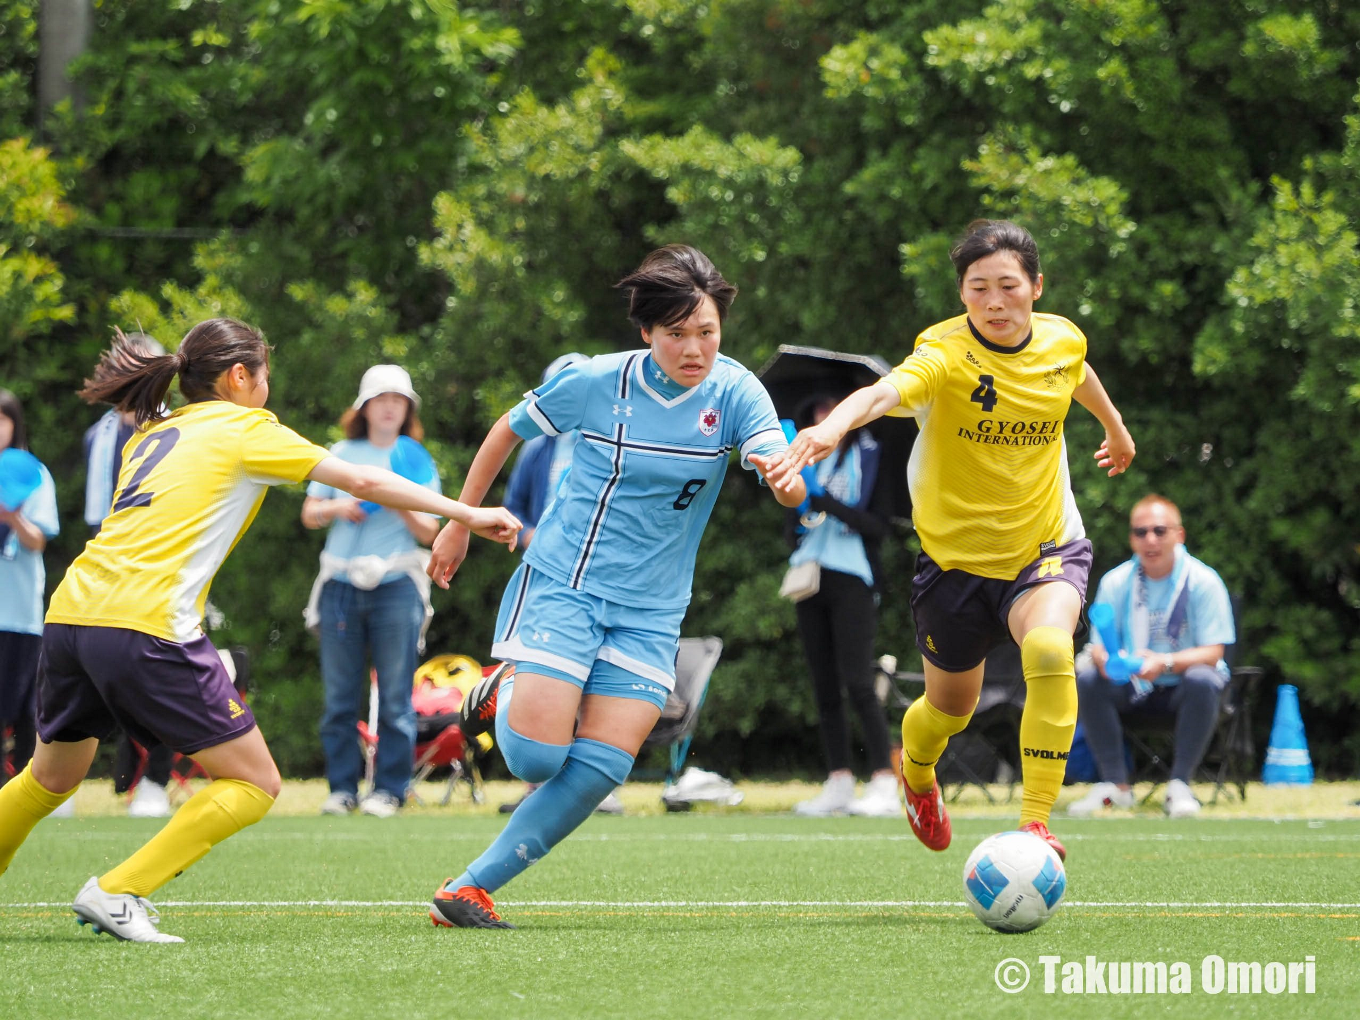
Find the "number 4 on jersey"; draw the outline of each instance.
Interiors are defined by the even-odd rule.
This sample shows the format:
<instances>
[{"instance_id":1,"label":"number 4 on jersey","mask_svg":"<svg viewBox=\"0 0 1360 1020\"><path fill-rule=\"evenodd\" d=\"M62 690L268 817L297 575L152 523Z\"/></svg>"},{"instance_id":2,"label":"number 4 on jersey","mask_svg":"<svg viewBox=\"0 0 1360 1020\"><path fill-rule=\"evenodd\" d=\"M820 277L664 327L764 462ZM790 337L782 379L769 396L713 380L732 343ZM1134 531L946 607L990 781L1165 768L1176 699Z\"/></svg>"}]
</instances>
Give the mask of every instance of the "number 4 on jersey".
<instances>
[{"instance_id":1,"label":"number 4 on jersey","mask_svg":"<svg viewBox=\"0 0 1360 1020\"><path fill-rule=\"evenodd\" d=\"M994 377L990 375L979 375L978 380L979 384L970 397L972 402L979 403L986 414L992 412L998 400L998 395L994 385Z\"/></svg>"}]
</instances>

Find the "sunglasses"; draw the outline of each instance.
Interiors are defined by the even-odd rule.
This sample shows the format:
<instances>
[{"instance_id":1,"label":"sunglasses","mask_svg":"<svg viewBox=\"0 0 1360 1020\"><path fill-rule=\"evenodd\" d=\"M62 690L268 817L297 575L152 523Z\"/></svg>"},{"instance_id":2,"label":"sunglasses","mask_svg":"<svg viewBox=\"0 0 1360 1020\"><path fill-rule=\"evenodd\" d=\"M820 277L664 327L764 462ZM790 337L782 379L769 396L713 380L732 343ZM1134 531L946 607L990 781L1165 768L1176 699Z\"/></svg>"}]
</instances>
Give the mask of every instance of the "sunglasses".
<instances>
[{"instance_id":1,"label":"sunglasses","mask_svg":"<svg viewBox=\"0 0 1360 1020\"><path fill-rule=\"evenodd\" d=\"M1138 538L1145 538L1150 532L1159 538L1164 538L1171 529L1169 526L1160 526L1142 527L1132 527L1130 531L1132 535Z\"/></svg>"}]
</instances>

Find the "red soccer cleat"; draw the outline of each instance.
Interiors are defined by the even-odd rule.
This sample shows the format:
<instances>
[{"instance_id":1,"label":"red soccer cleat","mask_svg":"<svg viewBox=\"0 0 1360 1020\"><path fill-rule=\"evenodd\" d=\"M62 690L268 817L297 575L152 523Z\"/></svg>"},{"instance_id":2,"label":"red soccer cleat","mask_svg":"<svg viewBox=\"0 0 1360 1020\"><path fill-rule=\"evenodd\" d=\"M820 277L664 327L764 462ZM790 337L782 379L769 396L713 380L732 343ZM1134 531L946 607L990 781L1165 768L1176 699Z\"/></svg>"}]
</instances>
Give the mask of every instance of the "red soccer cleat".
<instances>
[{"instance_id":1,"label":"red soccer cleat","mask_svg":"<svg viewBox=\"0 0 1360 1020\"><path fill-rule=\"evenodd\" d=\"M920 841L931 850L943 851L950 845L952 832L949 818L944 806L939 784L936 780L928 793L919 794L904 785L906 793L906 809L912 830Z\"/></svg>"},{"instance_id":2,"label":"red soccer cleat","mask_svg":"<svg viewBox=\"0 0 1360 1020\"><path fill-rule=\"evenodd\" d=\"M475 886L463 886L453 890L445 888L450 880L446 880L436 893L430 911L430 916L434 925L448 927L497 928L509 929L516 927L501 919L495 910L493 902L485 890Z\"/></svg>"},{"instance_id":3,"label":"red soccer cleat","mask_svg":"<svg viewBox=\"0 0 1360 1020\"><path fill-rule=\"evenodd\" d=\"M1057 854L1060 859L1065 861L1066 851L1064 846L1049 830L1045 823L1038 821L1032 821L1021 826L1020 831L1031 833L1045 841Z\"/></svg>"}]
</instances>

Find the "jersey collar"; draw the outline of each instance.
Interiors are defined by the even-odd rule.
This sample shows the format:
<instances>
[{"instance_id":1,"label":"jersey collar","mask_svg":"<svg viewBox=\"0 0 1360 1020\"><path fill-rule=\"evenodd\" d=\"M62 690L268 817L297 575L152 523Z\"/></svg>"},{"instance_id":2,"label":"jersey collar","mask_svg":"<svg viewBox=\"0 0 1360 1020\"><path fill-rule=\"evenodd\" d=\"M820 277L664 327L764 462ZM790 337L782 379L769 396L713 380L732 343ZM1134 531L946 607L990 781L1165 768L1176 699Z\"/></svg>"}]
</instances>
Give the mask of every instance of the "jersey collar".
<instances>
[{"instance_id":1,"label":"jersey collar","mask_svg":"<svg viewBox=\"0 0 1360 1020\"><path fill-rule=\"evenodd\" d=\"M685 401L701 388L702 384L687 388L670 379L657 363L649 352L645 357L637 361L635 369L635 378L641 388L665 408L673 407Z\"/></svg>"},{"instance_id":2,"label":"jersey collar","mask_svg":"<svg viewBox=\"0 0 1360 1020\"><path fill-rule=\"evenodd\" d=\"M1015 354L1025 349L1033 338L1033 320L1031 315L1031 327L1029 332L1021 343L1013 347L996 344L986 339L977 329L970 318L966 318L968 327L974 339L987 349L996 353L1005 354Z\"/></svg>"}]
</instances>

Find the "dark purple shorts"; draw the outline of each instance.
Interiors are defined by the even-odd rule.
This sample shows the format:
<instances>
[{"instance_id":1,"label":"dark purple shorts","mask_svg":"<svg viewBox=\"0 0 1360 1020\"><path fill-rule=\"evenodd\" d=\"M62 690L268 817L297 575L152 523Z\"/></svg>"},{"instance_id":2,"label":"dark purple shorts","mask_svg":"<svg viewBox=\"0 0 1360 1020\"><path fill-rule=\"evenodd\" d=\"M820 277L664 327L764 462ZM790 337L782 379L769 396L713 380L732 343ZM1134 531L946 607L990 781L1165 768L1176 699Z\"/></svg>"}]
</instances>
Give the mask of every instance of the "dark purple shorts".
<instances>
[{"instance_id":1,"label":"dark purple shorts","mask_svg":"<svg viewBox=\"0 0 1360 1020\"><path fill-rule=\"evenodd\" d=\"M984 660L992 649L1011 639L1007 618L1012 602L1027 589L1051 581L1064 581L1076 588L1084 603L1093 556L1090 541L1083 539L1045 550L1013 580L986 578L960 570L942 570L926 553L919 554L911 601L917 636L917 646L924 658L941 669L951 672L967 672Z\"/></svg>"},{"instance_id":2,"label":"dark purple shorts","mask_svg":"<svg viewBox=\"0 0 1360 1020\"><path fill-rule=\"evenodd\" d=\"M245 734L255 726L254 717L237 692L215 647L204 635L182 645L129 629L48 623L44 630L39 667L37 698L37 729L42 741L72 742L94 737L104 740L119 726L139 743L159 742L187 755Z\"/></svg>"}]
</instances>

